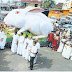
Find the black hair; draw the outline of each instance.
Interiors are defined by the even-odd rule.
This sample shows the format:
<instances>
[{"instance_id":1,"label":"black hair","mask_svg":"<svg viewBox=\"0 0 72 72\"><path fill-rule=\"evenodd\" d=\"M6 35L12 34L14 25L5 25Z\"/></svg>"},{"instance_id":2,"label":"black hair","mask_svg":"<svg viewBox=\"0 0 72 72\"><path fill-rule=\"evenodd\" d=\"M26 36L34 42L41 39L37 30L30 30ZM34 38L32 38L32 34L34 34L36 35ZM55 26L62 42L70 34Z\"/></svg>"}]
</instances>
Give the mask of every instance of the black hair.
<instances>
[{"instance_id":1,"label":"black hair","mask_svg":"<svg viewBox=\"0 0 72 72\"><path fill-rule=\"evenodd\" d=\"M27 38L29 36L26 34L25 38Z\"/></svg>"},{"instance_id":2,"label":"black hair","mask_svg":"<svg viewBox=\"0 0 72 72\"><path fill-rule=\"evenodd\" d=\"M23 35L23 32L21 32L21 35Z\"/></svg>"},{"instance_id":3,"label":"black hair","mask_svg":"<svg viewBox=\"0 0 72 72\"><path fill-rule=\"evenodd\" d=\"M33 41L34 44L38 43L36 42L38 41Z\"/></svg>"},{"instance_id":4,"label":"black hair","mask_svg":"<svg viewBox=\"0 0 72 72\"><path fill-rule=\"evenodd\" d=\"M15 31L15 36L17 33L17 31Z\"/></svg>"}]
</instances>

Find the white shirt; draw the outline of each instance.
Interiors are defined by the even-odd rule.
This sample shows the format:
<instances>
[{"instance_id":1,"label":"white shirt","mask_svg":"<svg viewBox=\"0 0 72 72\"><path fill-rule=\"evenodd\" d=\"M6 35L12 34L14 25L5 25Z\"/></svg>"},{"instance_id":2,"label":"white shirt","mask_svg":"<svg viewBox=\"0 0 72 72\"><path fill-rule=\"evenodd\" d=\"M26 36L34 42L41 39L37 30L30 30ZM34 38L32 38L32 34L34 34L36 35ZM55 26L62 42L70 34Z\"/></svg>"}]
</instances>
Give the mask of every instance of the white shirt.
<instances>
[{"instance_id":1,"label":"white shirt","mask_svg":"<svg viewBox=\"0 0 72 72\"><path fill-rule=\"evenodd\" d=\"M29 38L28 45L29 50L32 48L33 44L33 40L32 39L30 40Z\"/></svg>"},{"instance_id":2,"label":"white shirt","mask_svg":"<svg viewBox=\"0 0 72 72\"><path fill-rule=\"evenodd\" d=\"M19 36L14 34L13 39L13 43L17 43Z\"/></svg>"},{"instance_id":3,"label":"white shirt","mask_svg":"<svg viewBox=\"0 0 72 72\"><path fill-rule=\"evenodd\" d=\"M25 36L24 38L24 36L20 36L19 40L17 41L20 43L24 43Z\"/></svg>"},{"instance_id":4,"label":"white shirt","mask_svg":"<svg viewBox=\"0 0 72 72\"><path fill-rule=\"evenodd\" d=\"M40 48L40 43L38 41L36 44L37 49L39 50Z\"/></svg>"},{"instance_id":5,"label":"white shirt","mask_svg":"<svg viewBox=\"0 0 72 72\"><path fill-rule=\"evenodd\" d=\"M31 57L35 57L36 54L33 54L33 53L37 53L37 47L36 46L34 46L31 48L31 54L30 54ZM32 52L34 52L32 53Z\"/></svg>"}]
</instances>

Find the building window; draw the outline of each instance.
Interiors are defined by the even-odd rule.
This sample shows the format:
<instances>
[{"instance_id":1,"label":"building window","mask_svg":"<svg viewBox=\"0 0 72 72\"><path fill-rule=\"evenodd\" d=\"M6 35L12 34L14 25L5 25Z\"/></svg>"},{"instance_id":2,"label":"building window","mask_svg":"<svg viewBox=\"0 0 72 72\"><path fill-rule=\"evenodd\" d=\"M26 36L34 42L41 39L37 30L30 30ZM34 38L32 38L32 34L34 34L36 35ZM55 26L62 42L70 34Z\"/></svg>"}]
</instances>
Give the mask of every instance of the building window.
<instances>
[{"instance_id":1,"label":"building window","mask_svg":"<svg viewBox=\"0 0 72 72\"><path fill-rule=\"evenodd\" d=\"M60 11L60 13L63 13L63 11Z\"/></svg>"},{"instance_id":2,"label":"building window","mask_svg":"<svg viewBox=\"0 0 72 72\"><path fill-rule=\"evenodd\" d=\"M35 7L39 6L37 5L39 4L35 4Z\"/></svg>"}]
</instances>

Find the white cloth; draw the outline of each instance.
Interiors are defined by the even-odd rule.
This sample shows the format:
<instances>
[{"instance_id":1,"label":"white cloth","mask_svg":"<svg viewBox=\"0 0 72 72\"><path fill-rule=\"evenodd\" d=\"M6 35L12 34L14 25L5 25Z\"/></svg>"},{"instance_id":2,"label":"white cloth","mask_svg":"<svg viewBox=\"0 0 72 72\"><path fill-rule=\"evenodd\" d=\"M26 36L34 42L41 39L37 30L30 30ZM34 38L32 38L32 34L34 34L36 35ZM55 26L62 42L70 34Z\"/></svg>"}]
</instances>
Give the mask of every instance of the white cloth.
<instances>
[{"instance_id":1,"label":"white cloth","mask_svg":"<svg viewBox=\"0 0 72 72\"><path fill-rule=\"evenodd\" d=\"M71 48L71 51L70 58L71 56L70 60L72 60L72 47L69 48Z\"/></svg>"},{"instance_id":2,"label":"white cloth","mask_svg":"<svg viewBox=\"0 0 72 72\"><path fill-rule=\"evenodd\" d=\"M27 51L26 46L29 41L28 37L27 39L26 37L23 45L22 54L22 56L25 57L26 60L26 53Z\"/></svg>"},{"instance_id":3,"label":"white cloth","mask_svg":"<svg viewBox=\"0 0 72 72\"><path fill-rule=\"evenodd\" d=\"M69 59L71 54L71 50L70 45L65 45L63 52L62 51L62 56L68 59Z\"/></svg>"},{"instance_id":4,"label":"white cloth","mask_svg":"<svg viewBox=\"0 0 72 72\"><path fill-rule=\"evenodd\" d=\"M40 43L38 41L36 44L37 49L40 50Z\"/></svg>"},{"instance_id":5,"label":"white cloth","mask_svg":"<svg viewBox=\"0 0 72 72\"><path fill-rule=\"evenodd\" d=\"M25 38L24 36L20 36L18 42L17 54L22 55L23 46Z\"/></svg>"},{"instance_id":6,"label":"white cloth","mask_svg":"<svg viewBox=\"0 0 72 72\"><path fill-rule=\"evenodd\" d=\"M7 36L5 35L3 31L1 32L0 33L0 39L4 38L3 39L3 41L0 41L0 49L4 49L5 43L6 45L6 40Z\"/></svg>"},{"instance_id":7,"label":"white cloth","mask_svg":"<svg viewBox=\"0 0 72 72\"><path fill-rule=\"evenodd\" d=\"M11 49L12 52L16 53L17 51L17 46L18 48L17 44L19 37L18 35L14 35L13 38Z\"/></svg>"},{"instance_id":8,"label":"white cloth","mask_svg":"<svg viewBox=\"0 0 72 72\"><path fill-rule=\"evenodd\" d=\"M36 44L37 49L37 53L35 57L34 62L35 64L37 61L37 56L40 49L40 43L38 41Z\"/></svg>"},{"instance_id":9,"label":"white cloth","mask_svg":"<svg viewBox=\"0 0 72 72\"><path fill-rule=\"evenodd\" d=\"M30 56L33 57L37 56L36 55L35 53L37 53L37 47L35 46L33 46L31 50Z\"/></svg>"},{"instance_id":10,"label":"white cloth","mask_svg":"<svg viewBox=\"0 0 72 72\"><path fill-rule=\"evenodd\" d=\"M60 41L59 47L57 51L58 52L62 52L64 47L64 43L62 43L66 41L67 40L63 39Z\"/></svg>"},{"instance_id":11,"label":"white cloth","mask_svg":"<svg viewBox=\"0 0 72 72\"><path fill-rule=\"evenodd\" d=\"M26 60L29 60L30 62L30 49L32 48L33 44L33 40L32 39L30 40L29 38L27 49L26 56Z\"/></svg>"}]
</instances>

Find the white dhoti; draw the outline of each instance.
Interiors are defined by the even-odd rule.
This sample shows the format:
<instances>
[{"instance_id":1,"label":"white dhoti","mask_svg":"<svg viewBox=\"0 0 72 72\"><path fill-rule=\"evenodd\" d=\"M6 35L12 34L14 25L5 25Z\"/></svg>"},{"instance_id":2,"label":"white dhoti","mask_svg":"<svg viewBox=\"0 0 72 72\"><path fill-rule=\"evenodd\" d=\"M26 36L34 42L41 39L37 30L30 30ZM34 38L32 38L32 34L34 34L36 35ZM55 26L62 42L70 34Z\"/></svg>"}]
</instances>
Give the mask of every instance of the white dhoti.
<instances>
[{"instance_id":1,"label":"white dhoti","mask_svg":"<svg viewBox=\"0 0 72 72\"><path fill-rule=\"evenodd\" d=\"M60 42L59 48L58 48L57 52L62 52L63 51L64 43Z\"/></svg>"},{"instance_id":2,"label":"white dhoti","mask_svg":"<svg viewBox=\"0 0 72 72\"><path fill-rule=\"evenodd\" d=\"M29 40L27 37L24 42L23 48L22 51L22 56L25 57L26 61L27 59L27 48L26 47Z\"/></svg>"},{"instance_id":3,"label":"white dhoti","mask_svg":"<svg viewBox=\"0 0 72 72\"><path fill-rule=\"evenodd\" d=\"M57 52L62 52L64 48L64 43L63 42L67 41L64 39L63 38L60 42L59 48L58 48Z\"/></svg>"},{"instance_id":4,"label":"white dhoti","mask_svg":"<svg viewBox=\"0 0 72 72\"><path fill-rule=\"evenodd\" d=\"M17 44L16 43L12 43L11 51L15 53L17 52Z\"/></svg>"},{"instance_id":5,"label":"white dhoti","mask_svg":"<svg viewBox=\"0 0 72 72\"><path fill-rule=\"evenodd\" d=\"M18 46L17 50L17 54L22 55L23 43L19 43Z\"/></svg>"},{"instance_id":6,"label":"white dhoti","mask_svg":"<svg viewBox=\"0 0 72 72\"><path fill-rule=\"evenodd\" d=\"M23 43L24 45L24 36L20 36L18 43L17 54L22 55L23 45L24 47Z\"/></svg>"},{"instance_id":7,"label":"white dhoti","mask_svg":"<svg viewBox=\"0 0 72 72\"><path fill-rule=\"evenodd\" d=\"M70 46L67 45L66 44L62 53L62 56L66 58L67 59L69 59L71 54L71 50Z\"/></svg>"},{"instance_id":8,"label":"white dhoti","mask_svg":"<svg viewBox=\"0 0 72 72\"><path fill-rule=\"evenodd\" d=\"M19 36L18 35L14 35L13 38L11 49L12 52L16 53L17 51L18 44L17 46L17 44Z\"/></svg>"},{"instance_id":9,"label":"white dhoti","mask_svg":"<svg viewBox=\"0 0 72 72\"><path fill-rule=\"evenodd\" d=\"M34 63L37 63L37 56L39 52L40 48L40 43L38 41L36 45L37 49L37 53L34 60Z\"/></svg>"},{"instance_id":10,"label":"white dhoti","mask_svg":"<svg viewBox=\"0 0 72 72\"><path fill-rule=\"evenodd\" d=\"M6 45L6 40L7 36L6 35L2 35L1 34L0 39L3 38L2 42L1 40L0 43L0 49L4 49L5 43Z\"/></svg>"},{"instance_id":11,"label":"white dhoti","mask_svg":"<svg viewBox=\"0 0 72 72\"><path fill-rule=\"evenodd\" d=\"M32 48L33 44L33 40L32 39L30 40L29 38L28 43L26 55L25 59L26 57L26 60L30 61L30 49Z\"/></svg>"}]
</instances>

